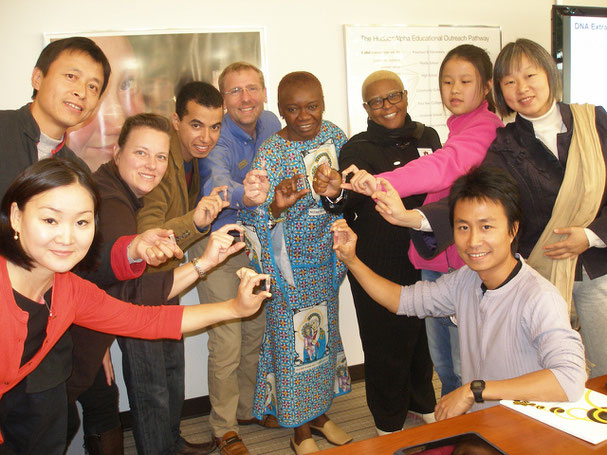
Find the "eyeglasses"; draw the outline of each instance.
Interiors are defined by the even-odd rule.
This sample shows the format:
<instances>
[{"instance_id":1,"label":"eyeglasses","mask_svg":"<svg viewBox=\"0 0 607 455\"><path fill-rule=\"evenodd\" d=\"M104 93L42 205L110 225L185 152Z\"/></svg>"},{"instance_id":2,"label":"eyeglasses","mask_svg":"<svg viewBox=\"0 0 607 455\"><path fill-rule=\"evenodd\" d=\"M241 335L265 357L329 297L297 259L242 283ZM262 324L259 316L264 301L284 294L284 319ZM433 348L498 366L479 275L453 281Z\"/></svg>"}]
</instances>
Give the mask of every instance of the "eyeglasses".
<instances>
[{"instance_id":1,"label":"eyeglasses","mask_svg":"<svg viewBox=\"0 0 607 455\"><path fill-rule=\"evenodd\" d=\"M393 105L399 103L403 98L404 91L398 91L396 92L391 92L388 96L383 98L381 97L374 98L364 103L369 106L373 110L377 110L383 108L384 104L386 100Z\"/></svg>"},{"instance_id":2,"label":"eyeglasses","mask_svg":"<svg viewBox=\"0 0 607 455\"><path fill-rule=\"evenodd\" d=\"M232 97L238 97L242 95L246 92L250 94L251 95L256 95L261 89L261 87L256 85L248 85L250 86L242 87L236 87L230 90L224 92L225 95L228 95Z\"/></svg>"}]
</instances>

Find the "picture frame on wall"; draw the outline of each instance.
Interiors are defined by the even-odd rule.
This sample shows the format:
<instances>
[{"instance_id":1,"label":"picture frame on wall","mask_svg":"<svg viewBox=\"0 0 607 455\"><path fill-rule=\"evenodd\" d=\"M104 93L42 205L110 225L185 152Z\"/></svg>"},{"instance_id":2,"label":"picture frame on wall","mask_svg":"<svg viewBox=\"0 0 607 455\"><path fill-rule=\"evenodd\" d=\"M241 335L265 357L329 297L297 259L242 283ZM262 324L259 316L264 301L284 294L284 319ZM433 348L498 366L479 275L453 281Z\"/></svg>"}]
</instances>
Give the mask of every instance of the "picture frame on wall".
<instances>
[{"instance_id":1,"label":"picture frame on wall","mask_svg":"<svg viewBox=\"0 0 607 455\"><path fill-rule=\"evenodd\" d=\"M265 48L265 29L261 27L245 28L210 28L191 30L156 30L49 33L44 34L45 45L57 39L73 36L86 36L95 41L108 57L112 70L110 80L97 110L88 121L68 131L67 144L94 171L102 164L111 158L123 123L126 117L142 112L152 112L163 115L170 119L175 110L175 96L181 86L188 82L196 80L208 82L218 88L218 79L221 72L227 65L237 61L244 61L254 64L267 74Z\"/></svg>"}]
</instances>

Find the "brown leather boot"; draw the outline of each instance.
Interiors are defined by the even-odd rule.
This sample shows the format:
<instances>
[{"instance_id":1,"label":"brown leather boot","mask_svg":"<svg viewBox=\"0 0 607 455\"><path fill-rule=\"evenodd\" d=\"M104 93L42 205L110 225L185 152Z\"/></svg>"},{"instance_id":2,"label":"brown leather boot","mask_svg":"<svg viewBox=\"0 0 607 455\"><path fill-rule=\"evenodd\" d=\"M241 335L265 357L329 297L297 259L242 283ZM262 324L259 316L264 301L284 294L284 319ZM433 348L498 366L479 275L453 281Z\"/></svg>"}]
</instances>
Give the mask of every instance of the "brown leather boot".
<instances>
[{"instance_id":1,"label":"brown leather boot","mask_svg":"<svg viewBox=\"0 0 607 455\"><path fill-rule=\"evenodd\" d=\"M121 426L97 435L91 435L85 436L85 449L89 455L124 455L124 440Z\"/></svg>"}]
</instances>

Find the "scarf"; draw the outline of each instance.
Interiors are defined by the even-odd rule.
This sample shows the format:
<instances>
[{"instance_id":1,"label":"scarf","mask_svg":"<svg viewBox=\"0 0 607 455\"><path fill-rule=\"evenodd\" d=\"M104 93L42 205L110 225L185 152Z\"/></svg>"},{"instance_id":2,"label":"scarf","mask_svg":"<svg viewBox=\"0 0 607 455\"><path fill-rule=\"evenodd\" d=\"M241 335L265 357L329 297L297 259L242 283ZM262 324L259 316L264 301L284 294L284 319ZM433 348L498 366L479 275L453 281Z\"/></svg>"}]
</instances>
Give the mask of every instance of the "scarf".
<instances>
[{"instance_id":1,"label":"scarf","mask_svg":"<svg viewBox=\"0 0 607 455\"><path fill-rule=\"evenodd\" d=\"M412 121L408 113L405 119L405 124L401 127L393 129L389 129L379 124L368 118L368 125L367 130L368 136L368 140L376 144L384 147L391 146L399 146L408 142L413 138L419 139L423 133L424 129L424 125L418 122Z\"/></svg>"},{"instance_id":2,"label":"scarf","mask_svg":"<svg viewBox=\"0 0 607 455\"><path fill-rule=\"evenodd\" d=\"M544 255L544 246L562 240L562 236L553 232L556 227L587 227L595 218L599 210L605 186L605 165L595 120L595 106L587 104L582 105L572 104L571 109L573 116L573 132L567 160L564 178L555 202L551 217L528 259L529 264L558 288L571 309L571 303L577 257L555 260Z\"/></svg>"}]
</instances>

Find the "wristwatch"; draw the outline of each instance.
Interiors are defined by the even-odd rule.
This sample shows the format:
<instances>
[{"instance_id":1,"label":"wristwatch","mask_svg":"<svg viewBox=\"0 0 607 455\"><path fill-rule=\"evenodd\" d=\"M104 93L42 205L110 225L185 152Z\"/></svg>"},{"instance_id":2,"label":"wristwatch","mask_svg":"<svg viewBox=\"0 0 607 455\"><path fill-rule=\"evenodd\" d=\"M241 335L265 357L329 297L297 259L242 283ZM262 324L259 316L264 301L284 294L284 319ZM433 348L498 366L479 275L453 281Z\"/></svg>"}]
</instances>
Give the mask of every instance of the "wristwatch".
<instances>
[{"instance_id":1,"label":"wristwatch","mask_svg":"<svg viewBox=\"0 0 607 455\"><path fill-rule=\"evenodd\" d=\"M206 272L204 271L199 263L199 258L195 257L190 261L192 264L200 279L204 279L206 276Z\"/></svg>"},{"instance_id":2,"label":"wristwatch","mask_svg":"<svg viewBox=\"0 0 607 455\"><path fill-rule=\"evenodd\" d=\"M483 380L473 380L470 384L470 388L473 393L474 397L476 403L483 403L484 401L483 396L482 398L482 393L485 388L485 381Z\"/></svg>"}]
</instances>

